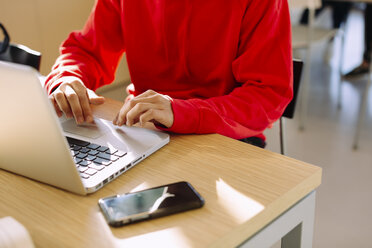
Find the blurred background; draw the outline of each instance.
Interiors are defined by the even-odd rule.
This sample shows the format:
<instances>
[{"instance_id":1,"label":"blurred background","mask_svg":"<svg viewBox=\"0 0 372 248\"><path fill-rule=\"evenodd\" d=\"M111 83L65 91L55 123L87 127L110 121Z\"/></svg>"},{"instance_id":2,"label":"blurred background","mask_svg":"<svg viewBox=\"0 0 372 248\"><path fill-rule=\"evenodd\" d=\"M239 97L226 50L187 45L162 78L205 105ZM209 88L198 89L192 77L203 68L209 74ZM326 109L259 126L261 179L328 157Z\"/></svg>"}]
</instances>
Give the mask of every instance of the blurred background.
<instances>
[{"instance_id":1,"label":"blurred background","mask_svg":"<svg viewBox=\"0 0 372 248\"><path fill-rule=\"evenodd\" d=\"M0 0L0 22L7 28L12 43L25 45L32 49L42 53L41 67L40 71L42 75L47 75L59 54L59 46L67 37L71 31L81 29L90 13L95 1L93 0L65 0L61 1L53 0ZM102 94L102 93L113 90L128 84L130 80L125 58L124 57L117 71L115 82L109 86L103 87L97 91ZM121 91L119 99L123 101L125 92Z\"/></svg>"},{"instance_id":2,"label":"blurred background","mask_svg":"<svg viewBox=\"0 0 372 248\"><path fill-rule=\"evenodd\" d=\"M319 166L323 168L323 181L317 192L317 204L313 247L320 248L332 247L345 248L355 247L360 248L372 247L372 179L372 112L371 91L367 83L371 73L365 73L353 78L346 78L342 76L360 64L363 58L364 46L364 16L365 4L352 4L345 23L330 36L311 43L310 58L305 49L294 49L294 57L301 59L310 66L308 82L307 96L300 94L294 119L287 119L285 125L286 155ZM0 20L7 29L11 38L11 42L25 45L42 53L41 73L46 76L58 55L58 47L71 31L82 28L94 4L93 0L76 1L72 0L57 1L53 0L0 0ZM124 57L117 72L115 83L97 90L99 94L122 101L125 97L125 86L131 81ZM329 30L333 28L331 7L326 7L315 19L313 26ZM276 123L273 128L266 131L268 150L279 152L279 129ZM366 98L366 108L364 112L364 118L361 122L357 149L353 149L354 140L363 94ZM291 15L293 26L300 22L304 7L291 7ZM303 112L298 106L303 104L302 99L306 99L307 106ZM306 73L302 72L301 87L305 85L303 81Z\"/></svg>"}]
</instances>

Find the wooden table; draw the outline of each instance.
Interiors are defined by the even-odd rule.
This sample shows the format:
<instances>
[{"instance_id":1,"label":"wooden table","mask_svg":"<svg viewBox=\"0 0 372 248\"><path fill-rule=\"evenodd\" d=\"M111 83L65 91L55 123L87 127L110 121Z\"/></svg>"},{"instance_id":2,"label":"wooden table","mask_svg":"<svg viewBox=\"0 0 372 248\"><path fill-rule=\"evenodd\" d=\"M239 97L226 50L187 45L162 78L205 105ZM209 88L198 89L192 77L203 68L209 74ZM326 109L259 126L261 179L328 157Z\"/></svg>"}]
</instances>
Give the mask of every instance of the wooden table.
<instances>
[{"instance_id":1,"label":"wooden table","mask_svg":"<svg viewBox=\"0 0 372 248\"><path fill-rule=\"evenodd\" d=\"M320 0L288 0L289 6L297 8L298 7L313 7L317 8L321 7L322 3L322 1ZM329 1L343 2L366 3L372 3L372 0L326 0Z\"/></svg>"},{"instance_id":2,"label":"wooden table","mask_svg":"<svg viewBox=\"0 0 372 248\"><path fill-rule=\"evenodd\" d=\"M321 0L288 0L288 5L289 3L290 8L318 8L322 6L322 4Z\"/></svg>"},{"instance_id":3,"label":"wooden table","mask_svg":"<svg viewBox=\"0 0 372 248\"><path fill-rule=\"evenodd\" d=\"M315 195L314 191L321 183L321 168L265 150L216 134L210 135L172 135L169 144L94 194L83 197L0 170L0 217L12 216L28 229L36 247L213 247L236 247L248 239L244 247L264 247L272 244L283 236L284 243L292 240L299 228L284 236L296 226L302 228L304 233L310 235L301 247L311 247ZM110 228L106 223L97 204L99 198L174 182L183 180L190 182L204 197L206 202L203 208L119 228ZM94 109L95 115L109 119L113 118L121 103L108 99L105 104ZM301 215L296 214L296 210L307 202L308 210ZM290 213L293 217L286 217Z\"/></svg>"}]
</instances>

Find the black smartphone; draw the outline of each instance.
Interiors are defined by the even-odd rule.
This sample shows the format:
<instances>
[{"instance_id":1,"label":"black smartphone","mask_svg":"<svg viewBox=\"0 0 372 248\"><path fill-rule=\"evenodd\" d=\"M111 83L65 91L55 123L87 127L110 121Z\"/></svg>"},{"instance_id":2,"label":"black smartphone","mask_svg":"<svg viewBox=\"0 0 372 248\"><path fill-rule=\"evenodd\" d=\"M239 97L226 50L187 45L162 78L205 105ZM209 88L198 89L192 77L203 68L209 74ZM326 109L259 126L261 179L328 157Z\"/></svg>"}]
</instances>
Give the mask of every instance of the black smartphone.
<instances>
[{"instance_id":1,"label":"black smartphone","mask_svg":"<svg viewBox=\"0 0 372 248\"><path fill-rule=\"evenodd\" d=\"M187 182L178 182L135 192L133 192L100 199L98 203L108 223L112 226L116 227L136 222L172 214L188 210L202 207L204 204L204 200L196 190Z\"/></svg>"}]
</instances>

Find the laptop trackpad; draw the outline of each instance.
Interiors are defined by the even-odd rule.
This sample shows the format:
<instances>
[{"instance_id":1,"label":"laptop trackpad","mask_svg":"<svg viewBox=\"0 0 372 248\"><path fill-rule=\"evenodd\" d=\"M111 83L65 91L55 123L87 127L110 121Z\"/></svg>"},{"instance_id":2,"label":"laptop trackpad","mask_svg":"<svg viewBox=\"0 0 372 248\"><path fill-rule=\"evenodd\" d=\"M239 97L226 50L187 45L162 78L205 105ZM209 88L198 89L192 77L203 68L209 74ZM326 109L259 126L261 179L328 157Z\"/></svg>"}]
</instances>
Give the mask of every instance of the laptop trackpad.
<instances>
[{"instance_id":1,"label":"laptop trackpad","mask_svg":"<svg viewBox=\"0 0 372 248\"><path fill-rule=\"evenodd\" d=\"M63 129L65 132L74 134L82 136L87 138L96 139L103 135L109 130L103 122L99 119L95 118L93 124L88 123L84 123L80 125L76 124L75 120L73 119L61 120L61 124Z\"/></svg>"}]
</instances>

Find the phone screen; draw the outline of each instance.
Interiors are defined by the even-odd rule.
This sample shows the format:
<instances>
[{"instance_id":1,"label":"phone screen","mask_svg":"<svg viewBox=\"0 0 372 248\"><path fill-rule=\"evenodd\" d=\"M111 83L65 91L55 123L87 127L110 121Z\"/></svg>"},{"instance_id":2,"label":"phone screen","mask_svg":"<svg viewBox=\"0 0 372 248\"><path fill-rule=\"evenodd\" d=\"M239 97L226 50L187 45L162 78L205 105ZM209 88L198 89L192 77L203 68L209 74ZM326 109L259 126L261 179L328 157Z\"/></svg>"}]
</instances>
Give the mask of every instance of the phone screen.
<instances>
[{"instance_id":1,"label":"phone screen","mask_svg":"<svg viewBox=\"0 0 372 248\"><path fill-rule=\"evenodd\" d=\"M99 204L109 224L115 226L119 226L130 223L171 214L203 206L204 200L188 182L179 182L145 190L100 199Z\"/></svg>"}]
</instances>

